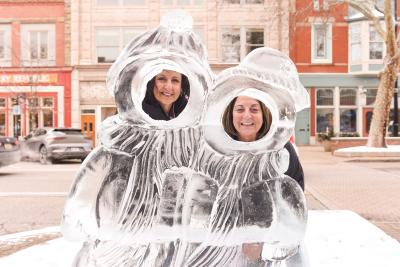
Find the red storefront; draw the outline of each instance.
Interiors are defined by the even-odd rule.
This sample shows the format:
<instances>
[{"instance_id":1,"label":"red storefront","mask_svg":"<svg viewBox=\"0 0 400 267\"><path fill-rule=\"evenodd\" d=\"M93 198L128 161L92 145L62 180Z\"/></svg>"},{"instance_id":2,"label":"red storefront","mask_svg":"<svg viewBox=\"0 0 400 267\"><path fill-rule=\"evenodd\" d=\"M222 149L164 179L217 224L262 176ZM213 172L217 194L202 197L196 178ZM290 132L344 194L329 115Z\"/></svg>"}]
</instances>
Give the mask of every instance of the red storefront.
<instances>
[{"instance_id":1,"label":"red storefront","mask_svg":"<svg viewBox=\"0 0 400 267\"><path fill-rule=\"evenodd\" d=\"M0 16L3 20L0 24L0 135L13 136L26 136L32 129L40 127L67 127L71 125L71 73L72 69L69 65L69 51L70 35L67 30L69 9L62 0L32 0L28 1L0 1Z\"/></svg>"},{"instance_id":2,"label":"red storefront","mask_svg":"<svg viewBox=\"0 0 400 267\"><path fill-rule=\"evenodd\" d=\"M21 72L0 73L0 135L11 136L26 136L32 129L40 127L71 127L71 70L64 69L59 71Z\"/></svg>"}]
</instances>

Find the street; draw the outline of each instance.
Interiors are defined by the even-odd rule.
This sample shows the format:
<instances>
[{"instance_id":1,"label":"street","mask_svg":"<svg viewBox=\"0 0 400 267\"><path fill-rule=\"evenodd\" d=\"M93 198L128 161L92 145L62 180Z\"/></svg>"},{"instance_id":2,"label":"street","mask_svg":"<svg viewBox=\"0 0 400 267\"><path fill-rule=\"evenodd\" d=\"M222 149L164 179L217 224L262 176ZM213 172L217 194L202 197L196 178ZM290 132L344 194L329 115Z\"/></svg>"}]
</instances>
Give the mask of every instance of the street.
<instances>
[{"instance_id":1,"label":"street","mask_svg":"<svg viewBox=\"0 0 400 267\"><path fill-rule=\"evenodd\" d=\"M61 163L52 165L42 165L36 162L22 162L9 166L0 169L0 212L1 216L0 223L0 235L43 228L44 227L56 225L60 223L63 206L72 181L80 165L80 161L65 161Z\"/></svg>"},{"instance_id":2,"label":"street","mask_svg":"<svg viewBox=\"0 0 400 267\"><path fill-rule=\"evenodd\" d=\"M379 227L395 239L400 240L400 162L368 161L356 161L346 158L333 157L329 152L323 152L323 147L313 146L299 147L299 154L305 173L307 205L309 209L314 210L328 209L335 210L352 210ZM0 235L32 230L50 226L59 225L65 199L70 188L71 184L80 165L80 161L67 161L52 165L44 165L34 162L23 162L0 169Z\"/></svg>"}]
</instances>

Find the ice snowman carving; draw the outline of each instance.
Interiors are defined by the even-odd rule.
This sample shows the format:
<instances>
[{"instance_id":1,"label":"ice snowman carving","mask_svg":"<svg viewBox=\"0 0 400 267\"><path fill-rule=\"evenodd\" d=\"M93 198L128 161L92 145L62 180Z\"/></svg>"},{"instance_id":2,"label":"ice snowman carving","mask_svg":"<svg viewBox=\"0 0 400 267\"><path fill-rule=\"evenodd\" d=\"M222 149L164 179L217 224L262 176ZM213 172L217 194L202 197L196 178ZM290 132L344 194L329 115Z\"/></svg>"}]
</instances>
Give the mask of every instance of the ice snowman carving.
<instances>
[{"instance_id":1,"label":"ice snowman carving","mask_svg":"<svg viewBox=\"0 0 400 267\"><path fill-rule=\"evenodd\" d=\"M194 166L195 171L202 173L216 181L218 187L208 229L208 236L188 257L186 264L190 266L245 266L255 264L246 257L243 244L260 244L263 248L262 259L269 261L277 261L285 259L296 253L298 247L304 236L307 218L307 213L303 191L293 179L284 175L290 160L289 155L284 146L294 131L296 112L310 105L308 93L299 81L296 69L292 61L284 54L276 50L268 48L260 48L253 51L236 67L227 69L218 75L213 90L208 94L207 105L202 123L204 138ZM240 142L229 135L223 125L224 112L229 103L237 96L246 96L260 101L268 108L272 120L269 130L265 136L253 142ZM260 266L265 264L258 258Z\"/></svg>"},{"instance_id":2,"label":"ice snowman carving","mask_svg":"<svg viewBox=\"0 0 400 267\"><path fill-rule=\"evenodd\" d=\"M181 12L174 12L164 17L157 29L146 32L130 42L112 66L107 75L107 88L114 95L119 114L106 119L100 126L98 139L99 144L83 163L75 180L65 205L62 226L63 235L68 239L84 241L83 247L75 259L74 266L158 266L170 261L168 257L174 245L168 236L163 238L154 234L154 224L162 225L162 217L158 215L161 192L170 192L162 189L175 179L170 176L164 179L165 171L177 169L179 178L185 176L188 167L198 149L200 135L199 126L207 90L213 79L207 60L205 47L191 29L191 17ZM184 91L188 100L182 112L175 118L168 121L152 119L142 108L148 82L164 69L185 74L190 82L190 90Z\"/></svg>"}]
</instances>

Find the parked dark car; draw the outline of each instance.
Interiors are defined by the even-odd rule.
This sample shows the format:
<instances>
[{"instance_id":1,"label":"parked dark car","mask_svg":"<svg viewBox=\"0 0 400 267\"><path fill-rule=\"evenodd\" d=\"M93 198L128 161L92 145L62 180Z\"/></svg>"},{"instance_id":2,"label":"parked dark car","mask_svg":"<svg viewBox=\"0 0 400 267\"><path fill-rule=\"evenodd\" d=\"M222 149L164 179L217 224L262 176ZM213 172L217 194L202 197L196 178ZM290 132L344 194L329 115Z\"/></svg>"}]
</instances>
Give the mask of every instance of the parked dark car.
<instances>
[{"instance_id":1,"label":"parked dark car","mask_svg":"<svg viewBox=\"0 0 400 267\"><path fill-rule=\"evenodd\" d=\"M20 148L17 138L11 137L0 136L0 167L6 166L20 161L21 157Z\"/></svg>"},{"instance_id":2,"label":"parked dark car","mask_svg":"<svg viewBox=\"0 0 400 267\"><path fill-rule=\"evenodd\" d=\"M92 151L92 142L84 137L80 129L70 128L39 128L31 132L25 139L23 143L21 143L22 147L22 152L23 158L28 158L34 160L38 160L43 164L52 163L59 160L70 159L79 159L83 161L87 155Z\"/></svg>"}]
</instances>

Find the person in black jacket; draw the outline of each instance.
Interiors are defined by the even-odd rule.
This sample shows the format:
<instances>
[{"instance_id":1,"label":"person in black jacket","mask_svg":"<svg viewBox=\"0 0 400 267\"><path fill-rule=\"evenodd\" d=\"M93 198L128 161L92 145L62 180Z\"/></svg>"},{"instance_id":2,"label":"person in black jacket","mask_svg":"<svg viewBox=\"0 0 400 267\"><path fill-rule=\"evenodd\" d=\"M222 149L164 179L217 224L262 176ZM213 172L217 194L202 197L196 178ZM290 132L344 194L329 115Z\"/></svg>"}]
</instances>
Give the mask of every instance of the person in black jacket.
<instances>
[{"instance_id":1,"label":"person in black jacket","mask_svg":"<svg viewBox=\"0 0 400 267\"><path fill-rule=\"evenodd\" d=\"M167 121L177 117L182 112L186 106L190 92L190 85L187 77L184 75L178 72L170 70L164 70L149 81L147 85L147 89L145 97L142 103L143 110L154 120L165 120Z\"/></svg>"},{"instance_id":2,"label":"person in black jacket","mask_svg":"<svg viewBox=\"0 0 400 267\"><path fill-rule=\"evenodd\" d=\"M233 139L245 142L249 142L257 140L263 137L268 133L272 120L271 114L265 105L260 101L250 97L244 96L238 96L232 100L224 112L222 121L225 130ZM289 153L290 160L288 170L284 173L296 180L303 190L304 192L304 173L295 149L289 141L285 146Z\"/></svg>"}]
</instances>

